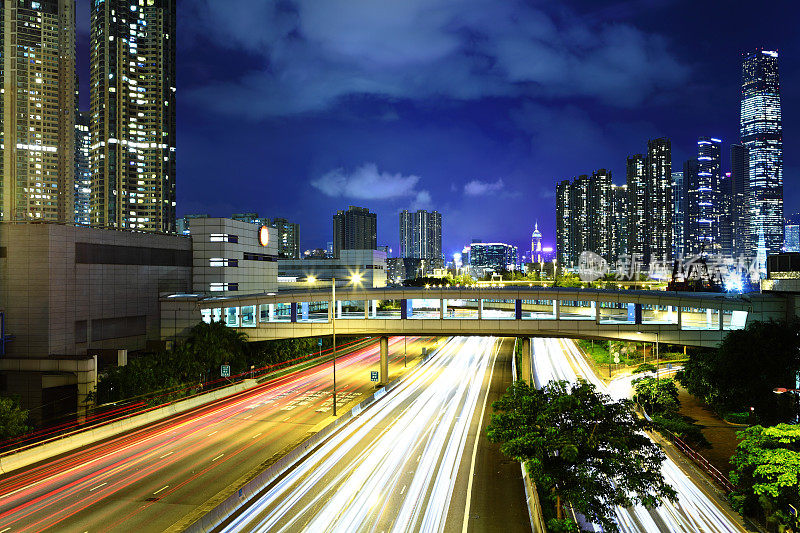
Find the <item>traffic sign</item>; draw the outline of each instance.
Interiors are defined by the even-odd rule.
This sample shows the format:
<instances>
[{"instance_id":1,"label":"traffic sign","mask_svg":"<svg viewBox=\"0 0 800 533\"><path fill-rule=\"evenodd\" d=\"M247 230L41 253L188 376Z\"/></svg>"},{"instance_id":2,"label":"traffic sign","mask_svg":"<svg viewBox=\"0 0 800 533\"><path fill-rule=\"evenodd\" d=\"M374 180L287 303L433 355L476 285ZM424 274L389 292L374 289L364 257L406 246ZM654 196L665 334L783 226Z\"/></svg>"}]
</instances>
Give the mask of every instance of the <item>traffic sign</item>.
<instances>
[{"instance_id":1,"label":"traffic sign","mask_svg":"<svg viewBox=\"0 0 800 533\"><path fill-rule=\"evenodd\" d=\"M619 364L620 362L619 354L615 354L614 357L614 362L615 364Z\"/></svg>"},{"instance_id":2,"label":"traffic sign","mask_svg":"<svg viewBox=\"0 0 800 533\"><path fill-rule=\"evenodd\" d=\"M320 337L320 339L318 339L318 346L320 346L321 347L323 343L323 341Z\"/></svg>"},{"instance_id":3,"label":"traffic sign","mask_svg":"<svg viewBox=\"0 0 800 533\"><path fill-rule=\"evenodd\" d=\"M221 365L221 377L230 377L230 365Z\"/></svg>"},{"instance_id":4,"label":"traffic sign","mask_svg":"<svg viewBox=\"0 0 800 533\"><path fill-rule=\"evenodd\" d=\"M370 374L370 378L372 382L377 382L379 379L379 372L377 371L371 371Z\"/></svg>"}]
</instances>

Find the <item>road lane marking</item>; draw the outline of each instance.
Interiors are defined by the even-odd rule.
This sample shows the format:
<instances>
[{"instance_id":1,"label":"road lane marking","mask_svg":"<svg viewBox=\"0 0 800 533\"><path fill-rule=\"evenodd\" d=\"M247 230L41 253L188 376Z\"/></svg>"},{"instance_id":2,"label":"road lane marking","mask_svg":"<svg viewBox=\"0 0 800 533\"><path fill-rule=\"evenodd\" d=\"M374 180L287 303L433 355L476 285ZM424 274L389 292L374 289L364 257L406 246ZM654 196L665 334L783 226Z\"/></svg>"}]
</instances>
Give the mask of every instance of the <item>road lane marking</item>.
<instances>
[{"instance_id":1,"label":"road lane marking","mask_svg":"<svg viewBox=\"0 0 800 533\"><path fill-rule=\"evenodd\" d=\"M174 451L171 451L159 457L159 459L164 458L174 453Z\"/></svg>"},{"instance_id":2,"label":"road lane marking","mask_svg":"<svg viewBox=\"0 0 800 533\"><path fill-rule=\"evenodd\" d=\"M284 421L288 421L291 417L292 416L287 416L287 417L282 420Z\"/></svg>"},{"instance_id":3,"label":"road lane marking","mask_svg":"<svg viewBox=\"0 0 800 533\"><path fill-rule=\"evenodd\" d=\"M159 489L153 493L154 495L159 493L168 488L169 486L170 485L165 485L165 486L160 489Z\"/></svg>"},{"instance_id":4,"label":"road lane marking","mask_svg":"<svg viewBox=\"0 0 800 533\"><path fill-rule=\"evenodd\" d=\"M213 462L225 455L224 453L223 453L219 455L213 459L212 458L212 462Z\"/></svg>"},{"instance_id":5,"label":"road lane marking","mask_svg":"<svg viewBox=\"0 0 800 533\"><path fill-rule=\"evenodd\" d=\"M244 419L248 419L252 417L252 415L247 415L249 416L244 417Z\"/></svg>"},{"instance_id":6,"label":"road lane marking","mask_svg":"<svg viewBox=\"0 0 800 533\"><path fill-rule=\"evenodd\" d=\"M12 528L8 527L2 530L0 530L0 533L5 533L7 532Z\"/></svg>"},{"instance_id":7,"label":"road lane marking","mask_svg":"<svg viewBox=\"0 0 800 533\"><path fill-rule=\"evenodd\" d=\"M208 437L212 436L218 432L219 431L215 431L211 433L206 436L210 436Z\"/></svg>"},{"instance_id":8,"label":"road lane marking","mask_svg":"<svg viewBox=\"0 0 800 533\"><path fill-rule=\"evenodd\" d=\"M260 436L261 435L263 434L261 432L257 434L252 437L254 439Z\"/></svg>"},{"instance_id":9,"label":"road lane marking","mask_svg":"<svg viewBox=\"0 0 800 533\"><path fill-rule=\"evenodd\" d=\"M496 349L493 357L491 370L488 384L484 398L481 414L478 425L477 432L474 442L470 471L468 478L468 483L464 518L463 523L462 533L467 533L469 522L469 515L474 474L475 465L477 453L477 448L480 441L481 430L487 402L492 382L494 369L496 364L497 356L502 345L501 340Z\"/></svg>"},{"instance_id":10,"label":"road lane marking","mask_svg":"<svg viewBox=\"0 0 800 533\"><path fill-rule=\"evenodd\" d=\"M404 485L401 490L400 496L401 495L403 495L406 488L406 485Z\"/></svg>"},{"instance_id":11,"label":"road lane marking","mask_svg":"<svg viewBox=\"0 0 800 533\"><path fill-rule=\"evenodd\" d=\"M101 484L94 487L88 490L90 491L90 492L100 488L103 486L107 485L107 482L105 482Z\"/></svg>"}]
</instances>

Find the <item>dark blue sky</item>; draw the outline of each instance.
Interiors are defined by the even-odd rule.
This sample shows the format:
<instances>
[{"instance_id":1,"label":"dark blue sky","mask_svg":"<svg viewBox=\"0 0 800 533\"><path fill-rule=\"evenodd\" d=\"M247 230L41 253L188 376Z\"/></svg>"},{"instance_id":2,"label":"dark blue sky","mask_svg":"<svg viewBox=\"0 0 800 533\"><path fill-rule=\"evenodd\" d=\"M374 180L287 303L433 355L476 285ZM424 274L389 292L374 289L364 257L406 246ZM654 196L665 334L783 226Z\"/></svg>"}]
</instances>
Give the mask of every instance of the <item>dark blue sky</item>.
<instances>
[{"instance_id":1,"label":"dark blue sky","mask_svg":"<svg viewBox=\"0 0 800 533\"><path fill-rule=\"evenodd\" d=\"M791 1L761 2L638 0L601 3L597 1L439 0L178 0L178 215L200 212L227 217L231 212L256 211L263 216L284 216L301 224L301 248L323 247L331 237L331 214L350 205L366 206L379 214L378 243L398 247L398 211L404 208L435 208L443 213L443 248L448 257L473 238L511 242L527 250L534 222L538 220L546 243L555 243L555 181L604 167L612 170L615 183L624 183L625 156L645 150L647 138L665 135L672 139L674 168L693 155L698 135L717 136L728 144L738 139L741 52L758 47L780 51L784 136L784 176L787 213L800 208L800 71L799 4ZM87 81L88 0L78 0L79 46L82 85ZM723 170L729 170L728 146L724 148Z\"/></svg>"}]
</instances>

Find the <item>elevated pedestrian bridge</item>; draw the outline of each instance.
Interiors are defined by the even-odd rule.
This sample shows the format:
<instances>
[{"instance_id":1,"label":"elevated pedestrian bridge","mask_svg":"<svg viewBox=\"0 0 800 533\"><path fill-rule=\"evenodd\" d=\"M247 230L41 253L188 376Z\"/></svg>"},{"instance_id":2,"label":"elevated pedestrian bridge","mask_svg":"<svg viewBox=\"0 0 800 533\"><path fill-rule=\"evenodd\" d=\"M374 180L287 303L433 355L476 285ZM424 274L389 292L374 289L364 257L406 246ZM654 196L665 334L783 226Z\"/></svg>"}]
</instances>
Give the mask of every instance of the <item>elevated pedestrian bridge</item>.
<instances>
[{"instance_id":1,"label":"elevated pedestrian bridge","mask_svg":"<svg viewBox=\"0 0 800 533\"><path fill-rule=\"evenodd\" d=\"M729 331L743 328L752 321L784 318L795 309L780 294L732 294L533 287L427 288L378 288L336 287L335 303L330 289L296 290L221 298L176 297L183 305L169 307L169 299L162 302L162 337L179 337L182 329L202 319L208 322L221 320L228 326L246 333L250 341L321 336L335 334L376 336L397 335L447 336L476 335L527 337L561 337L656 342L692 346L716 347Z\"/></svg>"}]
</instances>

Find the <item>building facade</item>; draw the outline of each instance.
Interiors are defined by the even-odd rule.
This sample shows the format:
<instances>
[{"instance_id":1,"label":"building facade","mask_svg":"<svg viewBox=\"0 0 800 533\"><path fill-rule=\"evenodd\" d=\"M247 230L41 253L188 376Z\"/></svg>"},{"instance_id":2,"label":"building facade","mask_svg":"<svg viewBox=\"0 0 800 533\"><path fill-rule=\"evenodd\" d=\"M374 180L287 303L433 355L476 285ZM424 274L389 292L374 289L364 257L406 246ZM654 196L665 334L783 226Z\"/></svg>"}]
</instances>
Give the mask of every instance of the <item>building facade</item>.
<instances>
[{"instance_id":1,"label":"building facade","mask_svg":"<svg viewBox=\"0 0 800 533\"><path fill-rule=\"evenodd\" d=\"M558 264L565 268L569 266L574 253L574 246L572 240L571 227L571 184L569 180L564 180L557 183L556 202L556 238L557 242L556 251Z\"/></svg>"},{"instance_id":2,"label":"building facade","mask_svg":"<svg viewBox=\"0 0 800 533\"><path fill-rule=\"evenodd\" d=\"M413 212L402 210L399 215L400 257L423 259L429 262L432 267L442 267L444 263L442 252L442 218L440 213L436 211L428 212L424 210Z\"/></svg>"},{"instance_id":3,"label":"building facade","mask_svg":"<svg viewBox=\"0 0 800 533\"><path fill-rule=\"evenodd\" d=\"M338 258L342 250L377 250L377 215L362 207L351 206L345 211L338 211L333 217L333 248L334 256Z\"/></svg>"},{"instance_id":4,"label":"building facade","mask_svg":"<svg viewBox=\"0 0 800 533\"><path fill-rule=\"evenodd\" d=\"M611 236L612 262L615 264L624 256L628 255L628 244L629 240L628 223L629 218L628 211L628 198L627 185L612 185L611 190L612 213L611 226Z\"/></svg>"},{"instance_id":5,"label":"building facade","mask_svg":"<svg viewBox=\"0 0 800 533\"><path fill-rule=\"evenodd\" d=\"M672 225L673 239L673 258L679 258L685 256L685 234L686 230L685 225L687 203L686 184L684 177L684 172L672 172L672 191L673 213Z\"/></svg>"},{"instance_id":6,"label":"building facade","mask_svg":"<svg viewBox=\"0 0 800 533\"><path fill-rule=\"evenodd\" d=\"M91 2L90 23L90 112L92 183L91 206L92 225L98 226L174 233L176 229L176 169L175 78L176 0L105 0Z\"/></svg>"},{"instance_id":7,"label":"building facade","mask_svg":"<svg viewBox=\"0 0 800 533\"><path fill-rule=\"evenodd\" d=\"M666 138L659 138L648 141L646 192L646 214L647 240L643 258L645 262L671 259L672 249L672 232L671 225L673 208L671 194L671 141Z\"/></svg>"},{"instance_id":8,"label":"building facade","mask_svg":"<svg viewBox=\"0 0 800 533\"><path fill-rule=\"evenodd\" d=\"M752 256L753 245L750 240L749 207L750 196L749 189L749 152L747 148L741 145L733 144L730 152L731 160L731 188L732 248L734 255L743 255Z\"/></svg>"},{"instance_id":9,"label":"building facade","mask_svg":"<svg viewBox=\"0 0 800 533\"><path fill-rule=\"evenodd\" d=\"M75 79L75 6L73 0L6 1L0 8L2 19L0 34L2 61L0 101L0 122L0 220L74 222L74 208Z\"/></svg>"},{"instance_id":10,"label":"building facade","mask_svg":"<svg viewBox=\"0 0 800 533\"><path fill-rule=\"evenodd\" d=\"M74 188L74 220L76 224L85 225L90 225L90 205L91 183L90 150L89 117L85 112L76 113L75 134Z\"/></svg>"},{"instance_id":11,"label":"building facade","mask_svg":"<svg viewBox=\"0 0 800 533\"><path fill-rule=\"evenodd\" d=\"M479 277L486 275L487 271L501 272L502 271L513 271L517 270L519 260L517 247L515 246L503 243L481 243L473 242L470 247L469 260L470 268L474 276Z\"/></svg>"},{"instance_id":12,"label":"building facade","mask_svg":"<svg viewBox=\"0 0 800 533\"><path fill-rule=\"evenodd\" d=\"M542 263L542 235L538 228L538 223L536 221L534 231L532 232L531 239L530 262L533 263Z\"/></svg>"},{"instance_id":13,"label":"building facade","mask_svg":"<svg viewBox=\"0 0 800 533\"><path fill-rule=\"evenodd\" d=\"M611 183L611 173L605 169L599 169L590 175L580 175L571 181L567 180L559 183L557 193L557 243L559 262L563 268L572 268L577 266L582 252L591 251L603 257L608 263L616 262L618 248L613 240L620 232L615 226L615 199L620 194ZM625 207L616 206L626 211Z\"/></svg>"},{"instance_id":14,"label":"building facade","mask_svg":"<svg viewBox=\"0 0 800 533\"><path fill-rule=\"evenodd\" d=\"M749 185L749 237L750 255L756 255L759 242L763 242L767 255L779 253L784 243L782 123L778 61L778 51L757 50L744 56L742 71L742 92L740 125L741 145L748 149Z\"/></svg>"},{"instance_id":15,"label":"building facade","mask_svg":"<svg viewBox=\"0 0 800 533\"><path fill-rule=\"evenodd\" d=\"M626 169L626 179L628 199L628 253L639 259L643 258L648 247L649 240L647 210L647 168L645 155L636 154L627 158Z\"/></svg>"},{"instance_id":16,"label":"building facade","mask_svg":"<svg viewBox=\"0 0 800 533\"><path fill-rule=\"evenodd\" d=\"M685 247L686 256L704 256L717 255L721 250L719 241L720 235L721 167L721 140L708 137L701 137L697 142L698 155L697 160L697 171L688 173L687 188L687 201Z\"/></svg>"},{"instance_id":17,"label":"building facade","mask_svg":"<svg viewBox=\"0 0 800 533\"><path fill-rule=\"evenodd\" d=\"M385 287L387 282L387 260L385 252L371 249L363 250L346 249L341 251L340 257L331 259L323 258L309 258L301 260L291 259L282 259L278 261L278 274L281 288L286 288L330 285L332 279L336 279L337 285L342 284L354 283L364 287Z\"/></svg>"},{"instance_id":18,"label":"building facade","mask_svg":"<svg viewBox=\"0 0 800 533\"><path fill-rule=\"evenodd\" d=\"M277 233L275 229L246 222L223 218L197 218L192 220L191 233L193 255L192 290L197 293L219 295L251 294L277 290L278 262L278 250Z\"/></svg>"},{"instance_id":19,"label":"building facade","mask_svg":"<svg viewBox=\"0 0 800 533\"><path fill-rule=\"evenodd\" d=\"M267 225L276 229L277 233L278 251L278 257L288 259L300 259L299 224L288 221L287 219L278 217L268 221Z\"/></svg>"}]
</instances>

